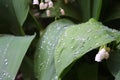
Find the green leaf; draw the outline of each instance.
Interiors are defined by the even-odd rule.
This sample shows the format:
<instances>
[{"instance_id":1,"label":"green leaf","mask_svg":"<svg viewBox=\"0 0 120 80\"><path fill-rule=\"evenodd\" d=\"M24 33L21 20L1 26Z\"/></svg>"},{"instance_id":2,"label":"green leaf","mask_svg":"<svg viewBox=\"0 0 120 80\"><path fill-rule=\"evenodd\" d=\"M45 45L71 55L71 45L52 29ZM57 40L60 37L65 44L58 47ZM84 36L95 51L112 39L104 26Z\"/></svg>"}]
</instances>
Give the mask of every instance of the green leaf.
<instances>
[{"instance_id":1,"label":"green leaf","mask_svg":"<svg viewBox=\"0 0 120 80\"><path fill-rule=\"evenodd\" d=\"M102 4L102 0L94 0L93 3L92 16L94 19L99 20L99 18L101 10Z\"/></svg>"},{"instance_id":2,"label":"green leaf","mask_svg":"<svg viewBox=\"0 0 120 80\"><path fill-rule=\"evenodd\" d=\"M91 1L89 0L77 0L77 1L79 4L80 9L82 17L82 21L84 21L84 22L89 20L91 17Z\"/></svg>"},{"instance_id":3,"label":"green leaf","mask_svg":"<svg viewBox=\"0 0 120 80\"><path fill-rule=\"evenodd\" d=\"M102 20L105 22L107 22L115 20L120 19L120 7L119 3L120 5L120 0L116 0L112 1L114 0L108 1L110 0L104 0L106 1L103 0L103 4L104 2L102 9L103 9L102 13L103 13L101 16Z\"/></svg>"},{"instance_id":4,"label":"green leaf","mask_svg":"<svg viewBox=\"0 0 120 80\"><path fill-rule=\"evenodd\" d=\"M35 65L35 68L34 66L36 77L38 80L57 80L58 77L56 76L56 72L54 60L54 51L56 47L58 40L61 34L67 27L68 26L72 25L73 23L71 21L64 19L60 20L59 20L52 23L48 26L45 32L42 37L43 38L40 38L36 52L35 59L35 63L34 61Z\"/></svg>"},{"instance_id":5,"label":"green leaf","mask_svg":"<svg viewBox=\"0 0 120 80\"><path fill-rule=\"evenodd\" d=\"M60 76L65 69L71 64L73 63L80 58L85 54L93 49L94 49L105 44L110 43L110 42L115 40L115 38L110 35L109 36L108 30L105 26L93 19L90 19L88 22L77 25L74 25L68 28L64 31L60 37L60 38L57 45L56 46L55 53L54 51L55 57L55 64L57 76L60 77Z\"/></svg>"},{"instance_id":6,"label":"green leaf","mask_svg":"<svg viewBox=\"0 0 120 80\"><path fill-rule=\"evenodd\" d=\"M0 56L1 54L0 59L0 79L3 80L14 80L15 77L19 68L23 58L30 44L34 37L35 36L28 36L20 37L8 35L0 35Z\"/></svg>"},{"instance_id":7,"label":"green leaf","mask_svg":"<svg viewBox=\"0 0 120 80\"><path fill-rule=\"evenodd\" d=\"M24 29L27 34L34 34L35 31L39 36L40 29L41 30L43 30L43 27L42 26L33 15L29 10L28 16L23 26Z\"/></svg>"},{"instance_id":8,"label":"green leaf","mask_svg":"<svg viewBox=\"0 0 120 80\"><path fill-rule=\"evenodd\" d=\"M28 0L7 0L9 1L4 0L0 0L0 8L1 12L0 13L0 18L1 16L0 21L6 22L4 23L8 25L5 25L6 29L7 29L11 30L14 34L19 35L23 35L24 33L22 29L22 26L27 16L29 8ZM0 26L0 27L1 32L4 28L5 27Z\"/></svg>"},{"instance_id":9,"label":"green leaf","mask_svg":"<svg viewBox=\"0 0 120 80\"><path fill-rule=\"evenodd\" d=\"M33 78L33 77L34 73L33 75L34 71L33 68L34 70L33 66L34 66L33 62L29 57L25 56L22 62L20 71L22 72L23 78L25 80L31 80L31 78Z\"/></svg>"},{"instance_id":10,"label":"green leaf","mask_svg":"<svg viewBox=\"0 0 120 80\"><path fill-rule=\"evenodd\" d=\"M119 49L115 51L110 54L110 58L107 62L108 67L110 71L116 79L117 76L117 79L115 80L119 80L120 78L120 76L117 75L120 75L120 58L119 60L120 56L120 49Z\"/></svg>"}]
</instances>

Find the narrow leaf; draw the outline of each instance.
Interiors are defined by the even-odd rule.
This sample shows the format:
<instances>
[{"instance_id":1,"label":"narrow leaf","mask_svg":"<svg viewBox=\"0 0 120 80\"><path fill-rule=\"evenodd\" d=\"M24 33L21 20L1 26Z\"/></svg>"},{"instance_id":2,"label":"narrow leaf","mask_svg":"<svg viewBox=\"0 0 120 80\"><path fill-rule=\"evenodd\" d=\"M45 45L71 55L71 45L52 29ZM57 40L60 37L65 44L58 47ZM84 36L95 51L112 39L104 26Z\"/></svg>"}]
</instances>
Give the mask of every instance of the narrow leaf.
<instances>
[{"instance_id":1,"label":"narrow leaf","mask_svg":"<svg viewBox=\"0 0 120 80\"><path fill-rule=\"evenodd\" d=\"M77 0L79 4L80 9L82 17L82 21L84 21L84 22L89 20L91 17L91 0Z\"/></svg>"},{"instance_id":2,"label":"narrow leaf","mask_svg":"<svg viewBox=\"0 0 120 80\"><path fill-rule=\"evenodd\" d=\"M94 0L93 3L92 16L94 19L99 20L99 18L101 10L102 4L102 0Z\"/></svg>"}]
</instances>

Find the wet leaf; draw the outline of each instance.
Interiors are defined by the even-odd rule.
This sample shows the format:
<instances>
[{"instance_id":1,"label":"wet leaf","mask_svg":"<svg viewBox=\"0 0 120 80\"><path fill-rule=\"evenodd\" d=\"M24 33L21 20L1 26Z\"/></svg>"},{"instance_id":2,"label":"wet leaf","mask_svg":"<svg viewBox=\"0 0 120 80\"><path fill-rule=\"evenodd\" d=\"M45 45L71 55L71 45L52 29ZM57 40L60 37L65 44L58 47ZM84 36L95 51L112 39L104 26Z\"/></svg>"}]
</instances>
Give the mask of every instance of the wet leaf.
<instances>
[{"instance_id":1,"label":"wet leaf","mask_svg":"<svg viewBox=\"0 0 120 80\"><path fill-rule=\"evenodd\" d=\"M52 23L48 26L45 32L39 42L38 45L36 52L35 59L35 65L34 70L35 68L36 78L39 80L58 80L58 78L56 74L56 72L54 60L54 51L55 49L59 38L62 33L68 26L73 25L73 23L71 21L64 19L60 20L59 20Z\"/></svg>"},{"instance_id":2,"label":"wet leaf","mask_svg":"<svg viewBox=\"0 0 120 80\"><path fill-rule=\"evenodd\" d=\"M0 59L0 80L14 80L15 77L17 73L23 58L30 44L34 37L35 36L26 36L20 37L8 35L0 35L0 56L1 54Z\"/></svg>"},{"instance_id":3,"label":"wet leaf","mask_svg":"<svg viewBox=\"0 0 120 80\"><path fill-rule=\"evenodd\" d=\"M77 25L74 25L64 31L61 36L59 40L57 46L56 44L55 54L54 52L55 56L55 64L57 75L59 78L60 76L64 70L65 69L71 64L73 63L80 58L85 54L93 49L94 49L100 46L105 44L110 43L110 42L115 40L115 38L108 33L108 28L105 27L105 26L93 19L90 19L88 22Z\"/></svg>"}]
</instances>

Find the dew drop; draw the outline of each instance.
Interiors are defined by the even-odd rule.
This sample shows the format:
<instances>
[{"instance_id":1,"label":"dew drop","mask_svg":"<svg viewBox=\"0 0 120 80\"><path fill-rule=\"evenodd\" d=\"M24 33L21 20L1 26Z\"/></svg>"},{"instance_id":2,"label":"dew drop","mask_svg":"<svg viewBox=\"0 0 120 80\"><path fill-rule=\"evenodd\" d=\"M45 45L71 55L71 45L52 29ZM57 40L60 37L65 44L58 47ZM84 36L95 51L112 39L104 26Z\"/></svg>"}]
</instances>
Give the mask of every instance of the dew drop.
<instances>
[{"instance_id":1,"label":"dew drop","mask_svg":"<svg viewBox=\"0 0 120 80\"><path fill-rule=\"evenodd\" d=\"M97 37L98 36L93 37L96 39Z\"/></svg>"},{"instance_id":2,"label":"dew drop","mask_svg":"<svg viewBox=\"0 0 120 80\"><path fill-rule=\"evenodd\" d=\"M73 49L73 46L69 47L72 49Z\"/></svg>"},{"instance_id":3,"label":"dew drop","mask_svg":"<svg viewBox=\"0 0 120 80\"><path fill-rule=\"evenodd\" d=\"M58 63L60 63L60 60L57 60Z\"/></svg>"},{"instance_id":4,"label":"dew drop","mask_svg":"<svg viewBox=\"0 0 120 80\"><path fill-rule=\"evenodd\" d=\"M8 64L8 60L6 59L4 61L6 66Z\"/></svg>"},{"instance_id":5,"label":"dew drop","mask_svg":"<svg viewBox=\"0 0 120 80\"><path fill-rule=\"evenodd\" d=\"M45 40L42 42L45 43Z\"/></svg>"},{"instance_id":6,"label":"dew drop","mask_svg":"<svg viewBox=\"0 0 120 80\"><path fill-rule=\"evenodd\" d=\"M88 32L88 33L92 31L90 28L87 32Z\"/></svg>"},{"instance_id":7,"label":"dew drop","mask_svg":"<svg viewBox=\"0 0 120 80\"><path fill-rule=\"evenodd\" d=\"M97 45L99 45L99 43L94 44Z\"/></svg>"},{"instance_id":8,"label":"dew drop","mask_svg":"<svg viewBox=\"0 0 120 80\"><path fill-rule=\"evenodd\" d=\"M58 80L58 76L55 76L55 80Z\"/></svg>"}]
</instances>

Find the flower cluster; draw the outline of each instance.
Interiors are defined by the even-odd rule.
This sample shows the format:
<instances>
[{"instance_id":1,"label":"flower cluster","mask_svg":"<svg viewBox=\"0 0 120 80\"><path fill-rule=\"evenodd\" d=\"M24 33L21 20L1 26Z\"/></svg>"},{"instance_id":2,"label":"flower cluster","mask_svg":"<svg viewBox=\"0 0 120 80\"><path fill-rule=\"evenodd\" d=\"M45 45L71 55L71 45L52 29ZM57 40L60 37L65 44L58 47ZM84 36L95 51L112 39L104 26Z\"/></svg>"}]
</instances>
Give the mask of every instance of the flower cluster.
<instances>
[{"instance_id":1,"label":"flower cluster","mask_svg":"<svg viewBox=\"0 0 120 80\"><path fill-rule=\"evenodd\" d=\"M50 8L54 8L54 5L52 0L44 0L44 2L41 0L40 4L38 0L33 0L33 5L39 5L39 9L41 10L45 10L46 8L46 14L49 18L51 14ZM60 8L59 7L61 15L65 15L65 13L64 9Z\"/></svg>"},{"instance_id":2,"label":"flower cluster","mask_svg":"<svg viewBox=\"0 0 120 80\"><path fill-rule=\"evenodd\" d=\"M100 49L98 53L97 53L95 57L95 61L100 62L104 59L108 59L109 57L109 52L108 54L109 51L104 48Z\"/></svg>"}]
</instances>

